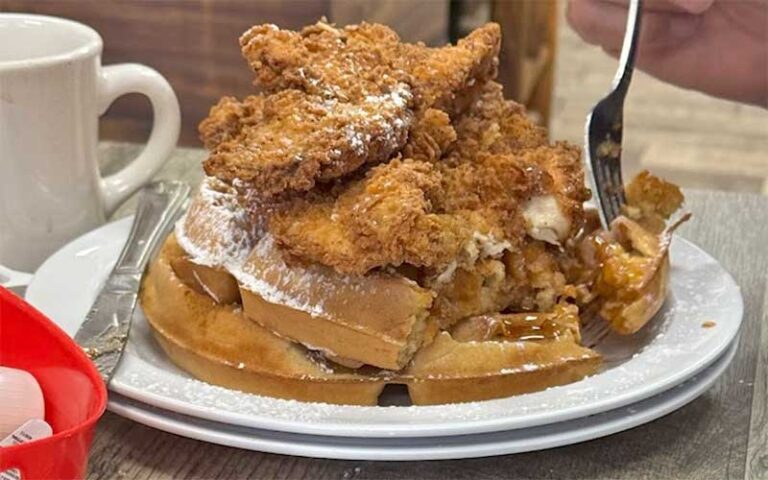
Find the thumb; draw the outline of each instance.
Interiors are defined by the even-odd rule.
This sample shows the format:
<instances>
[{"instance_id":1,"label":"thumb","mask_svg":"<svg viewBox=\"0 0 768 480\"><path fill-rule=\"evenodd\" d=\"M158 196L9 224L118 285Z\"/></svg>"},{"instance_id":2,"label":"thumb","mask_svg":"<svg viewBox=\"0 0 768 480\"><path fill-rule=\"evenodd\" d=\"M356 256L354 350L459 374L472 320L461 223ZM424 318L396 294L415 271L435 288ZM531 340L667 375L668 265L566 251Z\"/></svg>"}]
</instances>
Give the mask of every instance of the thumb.
<instances>
[{"instance_id":1,"label":"thumb","mask_svg":"<svg viewBox=\"0 0 768 480\"><path fill-rule=\"evenodd\" d=\"M665 0L665 1L682 10L688 13L697 15L702 14L708 10L712 7L716 0Z\"/></svg>"}]
</instances>

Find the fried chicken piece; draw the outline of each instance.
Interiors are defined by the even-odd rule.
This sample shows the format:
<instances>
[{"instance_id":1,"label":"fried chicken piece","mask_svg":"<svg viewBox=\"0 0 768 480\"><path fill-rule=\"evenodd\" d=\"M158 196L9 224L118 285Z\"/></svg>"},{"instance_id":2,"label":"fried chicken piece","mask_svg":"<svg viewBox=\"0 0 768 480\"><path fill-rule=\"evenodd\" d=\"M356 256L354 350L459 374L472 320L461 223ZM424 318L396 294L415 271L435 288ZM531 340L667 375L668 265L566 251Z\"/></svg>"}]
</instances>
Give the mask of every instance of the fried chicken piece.
<instances>
[{"instance_id":1,"label":"fried chicken piece","mask_svg":"<svg viewBox=\"0 0 768 480\"><path fill-rule=\"evenodd\" d=\"M267 198L285 191L307 191L316 184L346 175L366 164L387 160L407 145L406 153L414 158L435 161L456 139L448 114L471 92L477 92L479 84L495 75L500 34L498 25L490 24L474 32L454 46L432 49L419 45L401 44L397 35L388 27L366 23L341 29L319 22L298 32L281 30L271 25L254 26L241 37L242 52L256 73L256 84L272 95L251 97L242 102L229 98L222 99L200 126L201 137L211 154L204 164L205 172L227 182L240 181ZM413 105L412 88L417 96Z\"/></svg>"},{"instance_id":2,"label":"fried chicken piece","mask_svg":"<svg viewBox=\"0 0 768 480\"><path fill-rule=\"evenodd\" d=\"M476 212L483 216L493 228L489 233L514 245L520 245L526 232L522 211L523 205L528 198L548 192L552 184L552 178L536 164L521 156L505 155L488 156L480 158L477 162L445 167L441 165L443 193L435 201L437 210L451 212Z\"/></svg>"},{"instance_id":3,"label":"fried chicken piece","mask_svg":"<svg viewBox=\"0 0 768 480\"><path fill-rule=\"evenodd\" d=\"M369 96L358 104L344 103L332 98L326 99L296 90L285 90L265 98L261 101L251 100L246 105L230 100L222 101L214 110L214 115L201 126L204 140L215 147L204 164L205 173L228 182L241 181L268 197L284 191L307 191L319 181L327 181L352 172L364 164L380 162L389 158L404 146L411 121L411 114L407 107L408 91L396 91L382 96ZM245 123L257 119L253 125Z\"/></svg>"},{"instance_id":4,"label":"fried chicken piece","mask_svg":"<svg viewBox=\"0 0 768 480\"><path fill-rule=\"evenodd\" d=\"M393 65L400 39L394 31L384 25L363 23L338 29L324 22L319 22L298 32L280 29L273 25L261 25L252 27L240 37L241 53L256 74L254 84L269 93L287 89L298 89L314 95L336 98L345 101L356 102L368 95L382 95L406 80L405 74Z\"/></svg>"},{"instance_id":5,"label":"fried chicken piece","mask_svg":"<svg viewBox=\"0 0 768 480\"><path fill-rule=\"evenodd\" d=\"M528 118L522 105L504 99L501 85L495 82L489 82L484 85L478 98L474 101L465 114L457 120L455 127L457 140L448 151L445 161L455 164L471 160L482 154L494 154L509 153L547 145L546 130L535 124Z\"/></svg>"},{"instance_id":6,"label":"fried chicken piece","mask_svg":"<svg viewBox=\"0 0 768 480\"><path fill-rule=\"evenodd\" d=\"M395 63L409 73L416 100L416 108L435 108L443 110L451 115L455 115L464 111L475 98L487 81L496 77L498 66L498 57L501 41L500 25L494 23L489 23L471 32L467 37L458 41L456 45L439 48L428 48L421 44L401 44Z\"/></svg>"},{"instance_id":7,"label":"fried chicken piece","mask_svg":"<svg viewBox=\"0 0 768 480\"><path fill-rule=\"evenodd\" d=\"M434 203L435 210L449 212L466 219L481 217L483 223L474 222L472 241L465 246L465 251L478 252L466 259L459 257L454 270L436 268L426 274L421 283L437 293L431 312L443 328L466 316L512 308L516 310L549 311L567 284L552 251L556 251L581 223L582 210L579 203L585 195L583 190L563 188L583 181L578 150L564 145L554 145L508 154L484 155L458 165L438 164L443 177L443 192ZM539 212L531 216L532 206L547 205L555 212ZM563 225L550 235L541 234L555 227L558 222ZM558 244L558 248L549 247L546 243Z\"/></svg>"},{"instance_id":8,"label":"fried chicken piece","mask_svg":"<svg viewBox=\"0 0 768 480\"><path fill-rule=\"evenodd\" d=\"M406 264L421 266L448 263L454 258L471 232L464 223L451 216L438 214L432 211L432 198L440 187L440 175L432 164L410 160L394 160L388 163L371 169L363 179L348 183L337 197L329 194L297 199L288 207L271 218L269 228L279 246L291 254L307 261L328 265L343 273L362 274L376 267Z\"/></svg>"},{"instance_id":9,"label":"fried chicken piece","mask_svg":"<svg viewBox=\"0 0 768 480\"><path fill-rule=\"evenodd\" d=\"M585 188L579 148L563 143L550 146L546 145L513 153L477 156L473 162L466 161L457 165L439 164L443 175L443 194L436 208L447 211L468 211L481 212L495 227L493 233L499 238L503 238L515 245L520 245L525 235L537 237L532 231L531 219L528 214L530 205L551 197L559 215L566 224L556 235L558 241L569 235L572 226L580 224L583 214L582 203L589 198L589 191Z\"/></svg>"},{"instance_id":10,"label":"fried chicken piece","mask_svg":"<svg viewBox=\"0 0 768 480\"><path fill-rule=\"evenodd\" d=\"M297 32L279 29L272 25L261 25L252 28L242 35L240 42L243 54L256 74L255 84L268 92L289 88L300 89L309 93L351 101L357 101L367 95L377 95L391 90L399 82L407 82L414 90L416 111L437 108L452 114L460 112L474 97L479 85L496 76L500 43L500 27L492 22L479 28L453 46L429 48L421 44L403 44L395 32L383 25L365 23L339 28L321 22Z\"/></svg>"}]
</instances>

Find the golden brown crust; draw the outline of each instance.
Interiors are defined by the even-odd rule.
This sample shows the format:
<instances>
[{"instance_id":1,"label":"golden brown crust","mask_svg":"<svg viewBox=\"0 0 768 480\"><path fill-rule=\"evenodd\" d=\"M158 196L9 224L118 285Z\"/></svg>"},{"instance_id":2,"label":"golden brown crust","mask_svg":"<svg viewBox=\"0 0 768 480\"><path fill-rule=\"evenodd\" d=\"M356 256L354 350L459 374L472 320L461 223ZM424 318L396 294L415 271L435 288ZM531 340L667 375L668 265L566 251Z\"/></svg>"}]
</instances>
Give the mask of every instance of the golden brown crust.
<instances>
[{"instance_id":1,"label":"golden brown crust","mask_svg":"<svg viewBox=\"0 0 768 480\"><path fill-rule=\"evenodd\" d=\"M394 59L395 65L409 74L416 99L417 109L436 108L444 111L451 115L460 114L477 93L477 87L496 76L501 39L500 26L495 23L488 23L472 32L466 37L458 41L457 45L438 48L427 48L422 44L401 44Z\"/></svg>"},{"instance_id":2,"label":"golden brown crust","mask_svg":"<svg viewBox=\"0 0 768 480\"><path fill-rule=\"evenodd\" d=\"M282 248L303 260L331 266L341 272L360 274L378 267L406 264L440 270L453 261L478 232L509 243L512 250L521 248L527 233L522 208L531 197L550 193L557 196L564 214L576 225L582 213L581 204L586 197L578 149L558 144L506 155L488 155L454 166L407 160L395 160L372 169L363 179L350 182L330 195L306 196L272 217L269 228Z\"/></svg>"},{"instance_id":3,"label":"golden brown crust","mask_svg":"<svg viewBox=\"0 0 768 480\"><path fill-rule=\"evenodd\" d=\"M320 22L296 32L280 29L273 25L261 25L252 27L240 37L241 53L256 74L255 84L268 93L289 89L295 89L326 98L337 98L344 101L356 102L368 95L379 95L388 91L406 79L403 72L394 68L393 62L400 42L396 33L384 25L363 23L342 29Z\"/></svg>"},{"instance_id":4,"label":"golden brown crust","mask_svg":"<svg viewBox=\"0 0 768 480\"><path fill-rule=\"evenodd\" d=\"M222 97L217 104L211 107L208 117L201 122L198 128L201 141L208 150L213 150L220 144L228 141L237 140L242 137L243 130L256 125L263 119L265 97L252 95L245 98L242 102L233 97Z\"/></svg>"},{"instance_id":5,"label":"golden brown crust","mask_svg":"<svg viewBox=\"0 0 768 480\"><path fill-rule=\"evenodd\" d=\"M447 113L437 109L430 108L420 114L415 120L409 134L409 139L402 151L403 157L420 161L433 162L440 160L442 156L458 138Z\"/></svg>"},{"instance_id":6,"label":"golden brown crust","mask_svg":"<svg viewBox=\"0 0 768 480\"><path fill-rule=\"evenodd\" d=\"M365 164L384 161L404 147L415 111L418 118L406 152L418 158L437 159L455 138L447 118L471 101L479 90L478 85L495 76L500 37L498 25L489 24L474 32L454 46L432 49L419 45L401 44L396 34L385 26L366 23L341 29L320 23L298 32L282 30L270 25L255 26L241 37L242 53L257 74L256 84L272 95L249 97L242 103L230 97L222 99L200 126L201 137L211 154L204 164L206 172L228 182L240 181L267 197L286 191L307 191L317 182L327 181L349 174Z\"/></svg>"},{"instance_id":7,"label":"golden brown crust","mask_svg":"<svg viewBox=\"0 0 768 480\"><path fill-rule=\"evenodd\" d=\"M684 200L683 195L679 187L652 175L647 171L642 171L630 182L625 187L627 204L623 209L624 214L636 221L646 229L659 235L665 228L667 219L680 208Z\"/></svg>"},{"instance_id":8,"label":"golden brown crust","mask_svg":"<svg viewBox=\"0 0 768 480\"><path fill-rule=\"evenodd\" d=\"M454 164L470 161L479 156L487 154L505 154L547 145L546 129L532 122L528 117L523 106L509 100L504 99L501 85L492 81L481 84L479 93L464 114L456 120L455 125L458 140L448 149L445 161Z\"/></svg>"}]
</instances>

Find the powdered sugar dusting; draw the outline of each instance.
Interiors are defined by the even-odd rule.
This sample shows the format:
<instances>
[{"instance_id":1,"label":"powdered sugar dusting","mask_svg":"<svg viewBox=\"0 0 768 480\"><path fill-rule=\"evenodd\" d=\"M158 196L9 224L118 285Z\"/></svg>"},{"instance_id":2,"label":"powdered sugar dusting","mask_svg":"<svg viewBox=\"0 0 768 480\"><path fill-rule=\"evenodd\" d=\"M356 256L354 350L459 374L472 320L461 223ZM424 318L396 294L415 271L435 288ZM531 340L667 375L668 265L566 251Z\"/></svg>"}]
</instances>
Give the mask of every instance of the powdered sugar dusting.
<instances>
[{"instance_id":1,"label":"powdered sugar dusting","mask_svg":"<svg viewBox=\"0 0 768 480\"><path fill-rule=\"evenodd\" d=\"M235 189L212 177L208 177L202 183L186 214L175 225L175 233L178 243L191 257L193 262L208 266L221 266L232 269L243 262L257 240L262 234L263 225L250 213L241 206Z\"/></svg>"},{"instance_id":2,"label":"powdered sugar dusting","mask_svg":"<svg viewBox=\"0 0 768 480\"><path fill-rule=\"evenodd\" d=\"M329 113L338 111L340 115L353 120L346 124L343 130L348 145L357 156L363 157L368 156L372 143L379 144L385 151L393 151L401 147L404 142L413 117L408 111L407 106L412 97L409 87L404 84L397 84L395 88L390 92L379 95L367 95L360 104L346 103L340 103L334 98L330 98L325 101L326 107Z\"/></svg>"},{"instance_id":3,"label":"powdered sugar dusting","mask_svg":"<svg viewBox=\"0 0 768 480\"><path fill-rule=\"evenodd\" d=\"M273 237L267 233L258 243L252 251L250 257L259 264L261 270L257 271L253 261L246 262L240 267L231 271L242 287L257 294L267 301L271 303L287 306L314 316L328 316L321 301L314 301L310 298L309 293L314 285L320 285L327 282L323 275L314 275L309 270L299 267L288 268L280 256L275 254L276 248ZM275 285L263 279L267 277L278 278L280 283ZM278 275L269 275L273 272L278 272ZM288 291L294 292L288 295Z\"/></svg>"}]
</instances>

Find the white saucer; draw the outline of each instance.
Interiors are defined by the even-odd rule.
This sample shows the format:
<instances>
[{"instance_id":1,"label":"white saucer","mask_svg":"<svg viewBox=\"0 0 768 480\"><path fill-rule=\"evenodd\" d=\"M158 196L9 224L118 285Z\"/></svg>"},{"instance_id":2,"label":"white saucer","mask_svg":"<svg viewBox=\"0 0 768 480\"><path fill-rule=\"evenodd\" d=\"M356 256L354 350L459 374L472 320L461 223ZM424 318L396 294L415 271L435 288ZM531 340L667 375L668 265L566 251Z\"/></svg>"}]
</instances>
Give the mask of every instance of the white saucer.
<instances>
[{"instance_id":1,"label":"white saucer","mask_svg":"<svg viewBox=\"0 0 768 480\"><path fill-rule=\"evenodd\" d=\"M710 256L684 239L674 238L671 252L672 266L669 299L657 318L635 336L610 338L605 348L624 353L625 361L612 364L600 373L576 383L516 397L466 404L423 407L357 407L298 402L257 396L210 385L191 378L169 362L152 337L143 316L138 311L126 352L110 386L112 391L155 407L207 420L255 428L307 434L361 437L406 437L462 435L532 427L569 420L612 410L651 397L682 383L709 365L724 352L739 330L743 309L740 292L730 275ZM64 247L40 267L27 291L26 298L71 334L77 330L124 243L130 226L131 218L104 226L87 234ZM704 328L702 323L714 320L714 328Z\"/></svg>"},{"instance_id":2,"label":"white saucer","mask_svg":"<svg viewBox=\"0 0 768 480\"><path fill-rule=\"evenodd\" d=\"M651 421L682 407L706 391L727 368L737 351L735 341L725 354L708 367L687 381L665 392L627 407L583 418L545 426L491 433L444 437L398 438L369 438L327 437L252 429L198 419L155 408L115 394L110 395L109 409L127 418L158 429L187 437L228 446L273 453L335 459L409 461L483 457L547 449L594 439L629 429Z\"/></svg>"}]
</instances>

